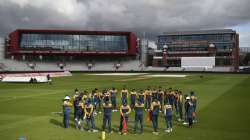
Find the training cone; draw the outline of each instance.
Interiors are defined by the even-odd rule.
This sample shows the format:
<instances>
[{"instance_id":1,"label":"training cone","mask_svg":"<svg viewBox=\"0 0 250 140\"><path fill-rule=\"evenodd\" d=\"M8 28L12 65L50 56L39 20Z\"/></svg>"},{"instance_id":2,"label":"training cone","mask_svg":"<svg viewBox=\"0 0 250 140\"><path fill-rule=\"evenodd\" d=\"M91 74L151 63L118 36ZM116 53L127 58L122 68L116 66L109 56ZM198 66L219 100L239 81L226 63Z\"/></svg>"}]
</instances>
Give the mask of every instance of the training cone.
<instances>
[{"instance_id":1,"label":"training cone","mask_svg":"<svg viewBox=\"0 0 250 140\"><path fill-rule=\"evenodd\" d=\"M153 112L149 111L147 117L147 123L150 123L152 120L152 113Z\"/></svg>"},{"instance_id":2,"label":"training cone","mask_svg":"<svg viewBox=\"0 0 250 140\"><path fill-rule=\"evenodd\" d=\"M126 134L127 132L127 127L125 117L123 117L122 127L123 129L123 133Z\"/></svg>"},{"instance_id":3,"label":"training cone","mask_svg":"<svg viewBox=\"0 0 250 140\"><path fill-rule=\"evenodd\" d=\"M102 131L102 134L101 139L104 140L106 139L106 136L105 131Z\"/></svg>"}]
</instances>

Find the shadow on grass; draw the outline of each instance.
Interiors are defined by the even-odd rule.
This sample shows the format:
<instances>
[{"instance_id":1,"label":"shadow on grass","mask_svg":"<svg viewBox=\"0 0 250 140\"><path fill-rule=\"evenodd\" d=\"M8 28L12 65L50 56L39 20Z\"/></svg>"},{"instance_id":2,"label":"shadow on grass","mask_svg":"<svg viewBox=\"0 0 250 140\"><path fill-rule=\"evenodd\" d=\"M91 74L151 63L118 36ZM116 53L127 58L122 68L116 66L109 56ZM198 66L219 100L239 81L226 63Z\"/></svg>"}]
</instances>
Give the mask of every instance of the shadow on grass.
<instances>
[{"instance_id":1,"label":"shadow on grass","mask_svg":"<svg viewBox=\"0 0 250 140\"><path fill-rule=\"evenodd\" d=\"M50 119L50 123L52 123L52 124L63 128L63 123L62 122L55 119Z\"/></svg>"}]
</instances>

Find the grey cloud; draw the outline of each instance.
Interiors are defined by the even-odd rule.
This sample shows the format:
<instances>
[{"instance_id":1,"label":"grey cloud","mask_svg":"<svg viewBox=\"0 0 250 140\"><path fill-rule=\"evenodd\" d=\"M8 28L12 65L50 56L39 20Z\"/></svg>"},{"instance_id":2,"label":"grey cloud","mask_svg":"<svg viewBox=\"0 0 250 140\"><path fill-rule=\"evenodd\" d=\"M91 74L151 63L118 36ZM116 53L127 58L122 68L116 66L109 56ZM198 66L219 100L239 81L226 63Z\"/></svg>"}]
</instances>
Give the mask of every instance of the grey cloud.
<instances>
[{"instance_id":1,"label":"grey cloud","mask_svg":"<svg viewBox=\"0 0 250 140\"><path fill-rule=\"evenodd\" d=\"M1 19L0 24L0 35L5 35L10 32L18 28L45 28L58 27L62 27L67 24L64 20L60 20L68 18L64 16L59 14L52 10L48 10L27 6L24 8L22 8L16 5L10 5L4 6L0 5L0 15Z\"/></svg>"},{"instance_id":2,"label":"grey cloud","mask_svg":"<svg viewBox=\"0 0 250 140\"><path fill-rule=\"evenodd\" d=\"M5 35L9 32L19 28L70 28L85 30L127 30L136 32L140 37L144 31L146 33L147 37L152 39L156 35L166 31L189 30L223 28L230 27L250 22L250 15L248 11L250 7L248 0L203 0L132 0L134 1L126 0L77 0L77 4L82 4L86 9L82 11L81 9L74 9L77 11L81 12L82 16L77 16L73 21L70 17L76 15L66 15L48 7L42 7L38 8L31 5L26 5L22 7L10 2L5 4L4 3L0 4L0 35Z\"/></svg>"}]
</instances>

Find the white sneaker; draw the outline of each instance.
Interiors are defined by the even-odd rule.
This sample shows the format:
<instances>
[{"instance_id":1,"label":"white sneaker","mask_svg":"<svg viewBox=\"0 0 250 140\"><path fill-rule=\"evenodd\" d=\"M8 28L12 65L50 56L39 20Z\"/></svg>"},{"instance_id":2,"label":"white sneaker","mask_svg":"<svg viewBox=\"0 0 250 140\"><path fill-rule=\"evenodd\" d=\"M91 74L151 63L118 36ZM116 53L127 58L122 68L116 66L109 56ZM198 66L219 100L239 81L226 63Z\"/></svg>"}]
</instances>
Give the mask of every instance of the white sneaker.
<instances>
[{"instance_id":1,"label":"white sneaker","mask_svg":"<svg viewBox=\"0 0 250 140\"><path fill-rule=\"evenodd\" d=\"M95 129L91 131L95 132L94 133L99 131Z\"/></svg>"},{"instance_id":2,"label":"white sneaker","mask_svg":"<svg viewBox=\"0 0 250 140\"><path fill-rule=\"evenodd\" d=\"M99 111L99 115L100 114L103 112Z\"/></svg>"},{"instance_id":3,"label":"white sneaker","mask_svg":"<svg viewBox=\"0 0 250 140\"><path fill-rule=\"evenodd\" d=\"M170 128L170 132L172 132L172 128Z\"/></svg>"},{"instance_id":4,"label":"white sneaker","mask_svg":"<svg viewBox=\"0 0 250 140\"><path fill-rule=\"evenodd\" d=\"M165 132L169 133L170 131L170 129L166 129Z\"/></svg>"},{"instance_id":5,"label":"white sneaker","mask_svg":"<svg viewBox=\"0 0 250 140\"><path fill-rule=\"evenodd\" d=\"M115 112L115 110L112 110L112 112Z\"/></svg>"},{"instance_id":6,"label":"white sneaker","mask_svg":"<svg viewBox=\"0 0 250 140\"><path fill-rule=\"evenodd\" d=\"M183 125L187 125L188 123L187 122L183 122Z\"/></svg>"}]
</instances>

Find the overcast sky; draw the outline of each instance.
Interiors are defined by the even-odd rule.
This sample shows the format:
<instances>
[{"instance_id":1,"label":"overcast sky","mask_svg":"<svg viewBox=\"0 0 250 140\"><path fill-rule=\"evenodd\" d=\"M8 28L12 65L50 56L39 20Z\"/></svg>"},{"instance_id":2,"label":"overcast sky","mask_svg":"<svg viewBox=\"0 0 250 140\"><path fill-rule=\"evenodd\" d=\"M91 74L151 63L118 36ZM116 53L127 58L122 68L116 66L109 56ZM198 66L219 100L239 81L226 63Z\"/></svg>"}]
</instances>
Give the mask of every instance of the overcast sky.
<instances>
[{"instance_id":1,"label":"overcast sky","mask_svg":"<svg viewBox=\"0 0 250 140\"><path fill-rule=\"evenodd\" d=\"M174 31L208 29L231 28L240 33L240 47L250 47L250 15L249 11L250 7L249 0L0 0L0 36L4 36L18 28L61 28L68 29L91 30L122 30L135 31L140 37L145 31L146 37L152 39L157 35L163 32Z\"/></svg>"}]
</instances>

